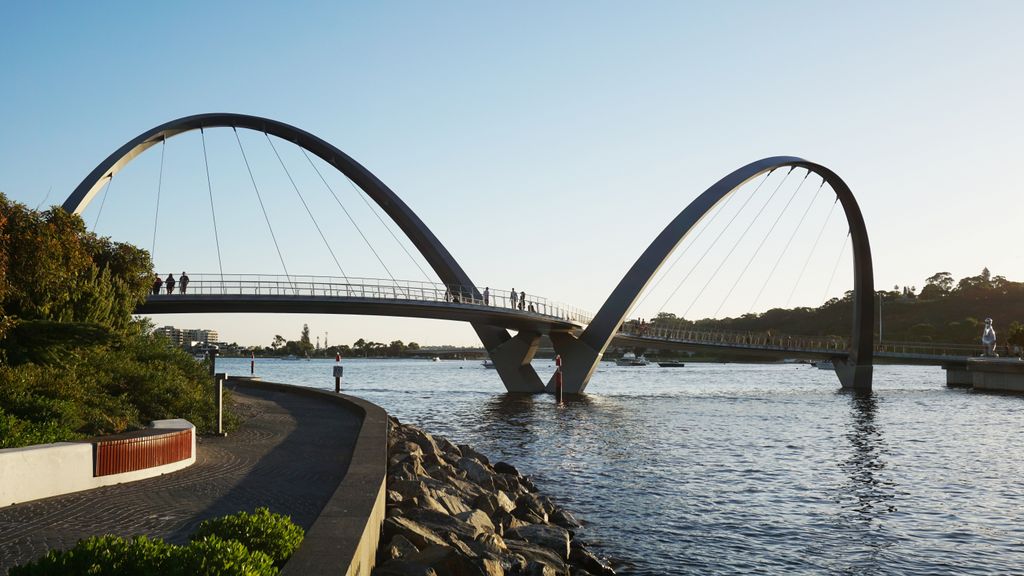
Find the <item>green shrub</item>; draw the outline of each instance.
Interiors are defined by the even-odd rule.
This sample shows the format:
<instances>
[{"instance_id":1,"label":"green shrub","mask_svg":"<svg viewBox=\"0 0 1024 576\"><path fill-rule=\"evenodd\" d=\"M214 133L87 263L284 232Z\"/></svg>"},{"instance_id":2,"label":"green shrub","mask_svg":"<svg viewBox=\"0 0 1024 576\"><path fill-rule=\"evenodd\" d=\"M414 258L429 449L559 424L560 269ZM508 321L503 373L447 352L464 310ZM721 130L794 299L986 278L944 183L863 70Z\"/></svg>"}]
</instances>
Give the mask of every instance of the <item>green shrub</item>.
<instances>
[{"instance_id":1,"label":"green shrub","mask_svg":"<svg viewBox=\"0 0 1024 576\"><path fill-rule=\"evenodd\" d=\"M28 564L11 568L8 572L8 576L158 576L165 574L165 568L175 548L161 540L151 540L143 536L127 539L111 535L105 535L82 540L74 547L65 551L50 551L46 556Z\"/></svg>"},{"instance_id":2,"label":"green shrub","mask_svg":"<svg viewBox=\"0 0 1024 576\"><path fill-rule=\"evenodd\" d=\"M270 557L262 552L249 549L238 541L222 539L212 535L205 538L192 540L186 547L175 547L162 575L167 576L274 576L279 572Z\"/></svg>"},{"instance_id":3,"label":"green shrub","mask_svg":"<svg viewBox=\"0 0 1024 576\"><path fill-rule=\"evenodd\" d=\"M239 542L250 550L263 552L273 559L274 564L279 567L284 565L301 543L304 537L304 530L292 522L289 517L279 514L271 513L268 508L262 507L251 513L243 512L204 521L192 536L193 541L212 536Z\"/></svg>"},{"instance_id":4,"label":"green shrub","mask_svg":"<svg viewBox=\"0 0 1024 576\"><path fill-rule=\"evenodd\" d=\"M0 407L0 449L58 442L76 439L81 436L60 423L52 421L38 422L27 421L6 413Z\"/></svg>"}]
</instances>

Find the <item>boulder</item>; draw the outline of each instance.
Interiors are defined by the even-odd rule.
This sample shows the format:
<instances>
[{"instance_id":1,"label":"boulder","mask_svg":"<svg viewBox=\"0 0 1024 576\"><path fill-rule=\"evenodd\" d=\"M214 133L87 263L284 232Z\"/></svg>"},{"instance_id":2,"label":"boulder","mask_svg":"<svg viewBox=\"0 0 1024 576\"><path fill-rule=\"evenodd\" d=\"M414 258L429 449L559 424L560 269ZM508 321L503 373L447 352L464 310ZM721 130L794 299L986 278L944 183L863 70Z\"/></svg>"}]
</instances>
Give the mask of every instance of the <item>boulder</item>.
<instances>
[{"instance_id":1,"label":"boulder","mask_svg":"<svg viewBox=\"0 0 1024 576\"><path fill-rule=\"evenodd\" d=\"M507 553L508 549L504 541L500 535L493 533L485 533L478 536L469 546L479 555L483 555L488 554L496 557L501 555Z\"/></svg>"},{"instance_id":2,"label":"boulder","mask_svg":"<svg viewBox=\"0 0 1024 576\"><path fill-rule=\"evenodd\" d=\"M510 552L524 557L527 562L527 570L529 570L530 563L538 563L546 565L554 569L556 574L567 574L568 568L563 559L557 553L535 544L523 541L506 539L505 542Z\"/></svg>"},{"instance_id":3,"label":"boulder","mask_svg":"<svg viewBox=\"0 0 1024 576\"><path fill-rule=\"evenodd\" d=\"M434 439L431 435L417 428L410 426L405 426L406 436L410 442L417 444L422 450L424 454L439 455L441 451Z\"/></svg>"},{"instance_id":4,"label":"boulder","mask_svg":"<svg viewBox=\"0 0 1024 576\"><path fill-rule=\"evenodd\" d=\"M504 474L509 474L515 477L521 476L518 470L515 466L502 461L499 461L493 465L496 472Z\"/></svg>"},{"instance_id":5,"label":"boulder","mask_svg":"<svg viewBox=\"0 0 1024 576\"><path fill-rule=\"evenodd\" d=\"M488 469L486 465L469 456L464 456L457 461L457 468L465 473L468 479L487 489L493 488L492 472Z\"/></svg>"},{"instance_id":6,"label":"boulder","mask_svg":"<svg viewBox=\"0 0 1024 576\"><path fill-rule=\"evenodd\" d=\"M400 534L396 534L388 543L385 550L385 557L389 559L395 559L411 555L420 551L406 538Z\"/></svg>"},{"instance_id":7,"label":"boulder","mask_svg":"<svg viewBox=\"0 0 1024 576\"><path fill-rule=\"evenodd\" d=\"M482 533L493 533L495 530L495 526L489 516L478 508L474 510L456 514L457 518L471 525Z\"/></svg>"},{"instance_id":8,"label":"boulder","mask_svg":"<svg viewBox=\"0 0 1024 576\"><path fill-rule=\"evenodd\" d=\"M460 497L446 493L436 493L437 500L447 511L450 515L457 516L464 513L470 512L472 509Z\"/></svg>"},{"instance_id":9,"label":"boulder","mask_svg":"<svg viewBox=\"0 0 1024 576\"><path fill-rule=\"evenodd\" d=\"M389 505L400 503L404 498L400 493L394 490L387 490L386 495L386 503Z\"/></svg>"},{"instance_id":10,"label":"boulder","mask_svg":"<svg viewBox=\"0 0 1024 576\"><path fill-rule=\"evenodd\" d=\"M483 454L478 452L471 447L465 444L460 444L458 447L462 456L474 459L483 464L488 465L490 464L489 459Z\"/></svg>"},{"instance_id":11,"label":"boulder","mask_svg":"<svg viewBox=\"0 0 1024 576\"><path fill-rule=\"evenodd\" d=\"M433 544L444 544L444 541L438 533L431 528L408 518L402 517L386 518L383 524L383 534L385 539L389 541L397 535L400 535L409 541L419 549L422 549L427 546Z\"/></svg>"},{"instance_id":12,"label":"boulder","mask_svg":"<svg viewBox=\"0 0 1024 576\"><path fill-rule=\"evenodd\" d=\"M404 440L395 443L389 453L394 457L402 455L406 455L423 457L424 453L421 447L417 444L408 440Z\"/></svg>"},{"instance_id":13,"label":"boulder","mask_svg":"<svg viewBox=\"0 0 1024 576\"><path fill-rule=\"evenodd\" d=\"M499 490L493 493L486 493L477 498L475 502L475 506L486 513L490 517L494 518L496 513L501 512L510 512L515 509L515 504L507 497L503 491Z\"/></svg>"},{"instance_id":14,"label":"boulder","mask_svg":"<svg viewBox=\"0 0 1024 576\"><path fill-rule=\"evenodd\" d=\"M427 492L427 486L423 480L396 480L387 482L389 487L400 495L404 499L408 499Z\"/></svg>"},{"instance_id":15,"label":"boulder","mask_svg":"<svg viewBox=\"0 0 1024 576\"><path fill-rule=\"evenodd\" d=\"M555 552L563 559L568 559L570 552L570 536L567 530L557 526L538 524L527 525L505 531L505 538L524 540L551 550Z\"/></svg>"},{"instance_id":16,"label":"boulder","mask_svg":"<svg viewBox=\"0 0 1024 576\"><path fill-rule=\"evenodd\" d=\"M531 512L537 516L543 517L546 523L549 511L553 510L553 506L548 499L539 496L531 493L527 493L519 496L515 501L516 509L521 509Z\"/></svg>"},{"instance_id":17,"label":"boulder","mask_svg":"<svg viewBox=\"0 0 1024 576\"><path fill-rule=\"evenodd\" d=\"M517 506L512 512L512 515L516 518L527 524L546 524L548 520L546 513L542 512L538 515L535 511Z\"/></svg>"},{"instance_id":18,"label":"boulder","mask_svg":"<svg viewBox=\"0 0 1024 576\"><path fill-rule=\"evenodd\" d=\"M372 576L439 576L437 572L431 568L423 565L409 562L402 559L395 559L383 563L374 568L372 572Z\"/></svg>"},{"instance_id":19,"label":"boulder","mask_svg":"<svg viewBox=\"0 0 1024 576\"><path fill-rule=\"evenodd\" d=\"M441 436L436 436L435 441L448 458L455 459L463 455L461 449L446 438Z\"/></svg>"},{"instance_id":20,"label":"boulder","mask_svg":"<svg viewBox=\"0 0 1024 576\"><path fill-rule=\"evenodd\" d=\"M388 468L387 475L389 480L394 481L413 481L419 478L427 476L427 473L423 467L421 458L409 456L410 457Z\"/></svg>"},{"instance_id":21,"label":"boulder","mask_svg":"<svg viewBox=\"0 0 1024 576\"><path fill-rule=\"evenodd\" d=\"M469 558L462 556L454 547L443 545L432 545L405 559L411 563L426 566L432 569L440 576L485 576L484 570Z\"/></svg>"},{"instance_id":22,"label":"boulder","mask_svg":"<svg viewBox=\"0 0 1024 576\"><path fill-rule=\"evenodd\" d=\"M522 574L525 576L557 576L560 574L553 567L535 560L530 560Z\"/></svg>"},{"instance_id":23,"label":"boulder","mask_svg":"<svg viewBox=\"0 0 1024 576\"><path fill-rule=\"evenodd\" d=\"M571 529L578 528L583 525L568 511L557 507L554 512L549 515L549 521L564 528Z\"/></svg>"},{"instance_id":24,"label":"boulder","mask_svg":"<svg viewBox=\"0 0 1024 576\"><path fill-rule=\"evenodd\" d=\"M447 514L419 508L415 508L406 512L407 518L429 529L438 535L453 533L464 541L472 541L482 531L465 522Z\"/></svg>"},{"instance_id":25,"label":"boulder","mask_svg":"<svg viewBox=\"0 0 1024 576\"><path fill-rule=\"evenodd\" d=\"M416 497L419 508L445 514L449 514L449 510L428 493L425 493Z\"/></svg>"},{"instance_id":26,"label":"boulder","mask_svg":"<svg viewBox=\"0 0 1024 576\"><path fill-rule=\"evenodd\" d=\"M616 573L607 561L595 555L580 543L573 541L571 545L569 560L572 564L585 570L595 576L615 576Z\"/></svg>"}]
</instances>

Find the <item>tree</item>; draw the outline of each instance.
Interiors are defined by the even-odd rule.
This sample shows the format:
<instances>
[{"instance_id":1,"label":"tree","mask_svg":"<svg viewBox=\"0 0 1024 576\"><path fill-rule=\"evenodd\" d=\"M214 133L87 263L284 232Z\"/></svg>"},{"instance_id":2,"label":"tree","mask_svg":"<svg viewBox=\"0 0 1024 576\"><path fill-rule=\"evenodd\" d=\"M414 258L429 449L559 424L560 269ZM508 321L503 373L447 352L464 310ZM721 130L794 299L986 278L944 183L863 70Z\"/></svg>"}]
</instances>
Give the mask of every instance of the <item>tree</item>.
<instances>
[{"instance_id":1,"label":"tree","mask_svg":"<svg viewBox=\"0 0 1024 576\"><path fill-rule=\"evenodd\" d=\"M405 344L400 340L395 340L390 343L388 347L388 352L392 355L400 355L405 352L406 348Z\"/></svg>"},{"instance_id":2,"label":"tree","mask_svg":"<svg viewBox=\"0 0 1024 576\"><path fill-rule=\"evenodd\" d=\"M420 349L420 345L416 342L413 341L408 343L407 348L409 350L418 350Z\"/></svg>"},{"instance_id":3,"label":"tree","mask_svg":"<svg viewBox=\"0 0 1024 576\"><path fill-rule=\"evenodd\" d=\"M943 294L951 291L954 285L954 280L952 276L949 272L939 272L926 279L926 288L929 286L936 286ZM922 289L922 295L924 295L924 289Z\"/></svg>"},{"instance_id":4,"label":"tree","mask_svg":"<svg viewBox=\"0 0 1024 576\"><path fill-rule=\"evenodd\" d=\"M307 354L313 350L313 346L310 340L310 332L308 324L303 324L299 342L299 348L302 354Z\"/></svg>"},{"instance_id":5,"label":"tree","mask_svg":"<svg viewBox=\"0 0 1024 576\"><path fill-rule=\"evenodd\" d=\"M270 346L275 350L282 347L286 344L286 340L280 335L275 335L275 336Z\"/></svg>"}]
</instances>

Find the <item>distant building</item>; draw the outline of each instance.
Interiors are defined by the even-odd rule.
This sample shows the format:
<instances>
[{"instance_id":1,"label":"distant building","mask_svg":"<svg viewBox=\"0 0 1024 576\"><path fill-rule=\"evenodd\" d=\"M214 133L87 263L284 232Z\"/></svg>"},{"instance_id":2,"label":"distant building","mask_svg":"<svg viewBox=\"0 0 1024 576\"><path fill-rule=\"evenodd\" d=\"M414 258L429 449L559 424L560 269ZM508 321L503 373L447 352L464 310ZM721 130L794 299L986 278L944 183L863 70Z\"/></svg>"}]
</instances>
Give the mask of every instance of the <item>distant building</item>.
<instances>
[{"instance_id":1,"label":"distant building","mask_svg":"<svg viewBox=\"0 0 1024 576\"><path fill-rule=\"evenodd\" d=\"M179 329L172 326L163 326L154 330L154 334L162 335L170 340L174 345L185 348L215 344L219 343L219 336L217 331L206 329Z\"/></svg>"}]
</instances>

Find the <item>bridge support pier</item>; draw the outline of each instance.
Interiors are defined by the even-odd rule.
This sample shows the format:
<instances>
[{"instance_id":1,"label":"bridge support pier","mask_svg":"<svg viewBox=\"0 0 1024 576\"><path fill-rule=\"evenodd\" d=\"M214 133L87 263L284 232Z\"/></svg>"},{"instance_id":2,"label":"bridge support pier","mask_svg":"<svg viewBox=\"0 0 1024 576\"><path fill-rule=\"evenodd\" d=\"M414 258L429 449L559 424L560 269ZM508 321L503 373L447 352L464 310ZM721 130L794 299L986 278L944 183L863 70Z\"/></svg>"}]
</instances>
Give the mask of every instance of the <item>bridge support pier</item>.
<instances>
[{"instance_id":1,"label":"bridge support pier","mask_svg":"<svg viewBox=\"0 0 1024 576\"><path fill-rule=\"evenodd\" d=\"M488 352L503 383L508 391L514 393L542 393L545 389L541 379L534 369L531 363L539 346L540 334L526 331L522 331L493 348L488 348Z\"/></svg>"},{"instance_id":2,"label":"bridge support pier","mask_svg":"<svg viewBox=\"0 0 1024 576\"><path fill-rule=\"evenodd\" d=\"M599 352L569 333L553 333L549 335L557 354L561 355L562 361L563 393L570 395L582 394L603 356L603 351ZM545 388L548 393L555 393L554 375Z\"/></svg>"},{"instance_id":3,"label":"bridge support pier","mask_svg":"<svg viewBox=\"0 0 1024 576\"><path fill-rule=\"evenodd\" d=\"M842 388L852 390L856 392L871 392L872 388L873 368L873 364L858 364L854 358L847 360L837 358L833 360L834 369L840 381Z\"/></svg>"}]
</instances>

